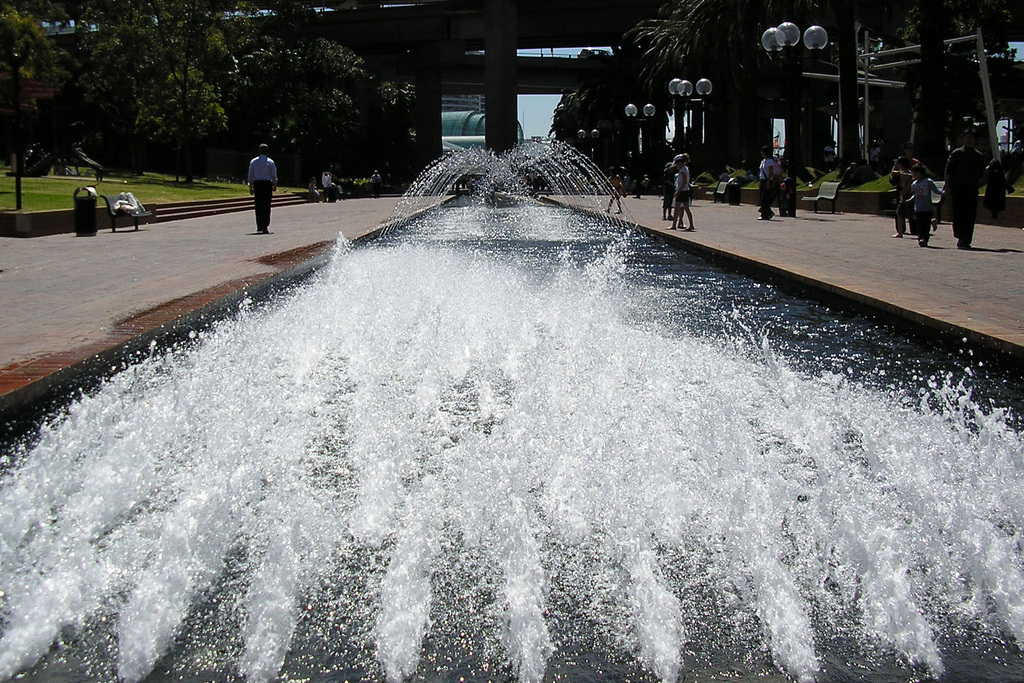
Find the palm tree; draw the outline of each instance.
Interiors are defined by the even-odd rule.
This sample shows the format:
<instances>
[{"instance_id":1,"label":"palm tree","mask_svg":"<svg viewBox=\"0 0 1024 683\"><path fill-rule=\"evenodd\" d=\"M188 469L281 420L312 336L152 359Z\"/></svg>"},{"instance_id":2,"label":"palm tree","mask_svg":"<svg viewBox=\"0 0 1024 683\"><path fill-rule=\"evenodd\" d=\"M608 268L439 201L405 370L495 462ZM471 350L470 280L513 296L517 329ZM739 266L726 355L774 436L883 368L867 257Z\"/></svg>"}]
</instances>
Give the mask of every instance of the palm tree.
<instances>
[{"instance_id":1,"label":"palm tree","mask_svg":"<svg viewBox=\"0 0 1024 683\"><path fill-rule=\"evenodd\" d=\"M642 52L640 73L643 79L666 84L671 78L685 74L691 78L708 77L715 83L715 93L709 102L711 109L705 123L711 139L726 140L727 148L712 149L709 163L720 166L724 157L737 161L744 152L750 154L768 138L771 132L742 125L741 118L757 108L757 83L760 36L767 27L779 23L783 18L799 22L817 14L822 3L816 0L674 0L664 6L658 19L643 22L626 34L626 38L638 44ZM787 131L799 130L799 120L787 120ZM742 131L740 139L727 139L726 130Z\"/></svg>"},{"instance_id":2,"label":"palm tree","mask_svg":"<svg viewBox=\"0 0 1024 683\"><path fill-rule=\"evenodd\" d=\"M627 166L630 174L641 177L659 172L665 160L652 152L664 146L664 133L667 122L667 92L654 91L653 82L636 78L637 68L635 51L627 46L615 49L612 55L599 57L603 68L593 74L575 90L564 94L553 115L552 130L559 139L569 141L575 140L579 129L599 129L600 136L597 146L603 153L595 155L595 160L603 165ZM640 107L649 102L653 103L657 110L653 119L644 121L644 134L650 145L641 159L637 146L637 127L641 122L628 120L623 111L626 104L632 103Z\"/></svg>"}]
</instances>

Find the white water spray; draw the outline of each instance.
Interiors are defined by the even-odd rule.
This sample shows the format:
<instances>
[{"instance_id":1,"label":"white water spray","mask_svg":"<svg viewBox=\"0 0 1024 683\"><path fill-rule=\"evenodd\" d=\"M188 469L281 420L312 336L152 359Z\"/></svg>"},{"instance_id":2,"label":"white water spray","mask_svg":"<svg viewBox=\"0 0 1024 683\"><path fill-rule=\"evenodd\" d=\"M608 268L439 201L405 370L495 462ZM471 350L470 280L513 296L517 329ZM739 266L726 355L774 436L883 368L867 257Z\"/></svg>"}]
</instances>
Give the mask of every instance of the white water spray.
<instances>
[{"instance_id":1,"label":"white water spray","mask_svg":"<svg viewBox=\"0 0 1024 683\"><path fill-rule=\"evenodd\" d=\"M983 412L960 386L935 386L929 405L827 374L807 376L750 339L696 338L649 308L667 297L629 278L625 261L647 246L600 225L528 204L499 208L476 205L439 211L396 243L340 250L315 281L264 311L250 305L187 347L131 366L42 430L35 444L14 454L0 490L0 589L3 595L0 678L7 679L75 652L50 650L56 642L111 642L112 661L95 645L81 654L82 679L142 680L155 671L189 661L257 681L331 667L343 653L354 676L399 682L471 657L480 679L506 672L523 681L543 681L565 651L603 647L665 681L740 648L757 668L775 666L799 680L830 679L826 656L844 638L838 659L887 659L889 671L940 676L948 665L941 640L957 637L963 624L1019 641L1024 637L1024 578L1018 529L1024 524L1022 440L998 411Z\"/></svg>"}]
</instances>

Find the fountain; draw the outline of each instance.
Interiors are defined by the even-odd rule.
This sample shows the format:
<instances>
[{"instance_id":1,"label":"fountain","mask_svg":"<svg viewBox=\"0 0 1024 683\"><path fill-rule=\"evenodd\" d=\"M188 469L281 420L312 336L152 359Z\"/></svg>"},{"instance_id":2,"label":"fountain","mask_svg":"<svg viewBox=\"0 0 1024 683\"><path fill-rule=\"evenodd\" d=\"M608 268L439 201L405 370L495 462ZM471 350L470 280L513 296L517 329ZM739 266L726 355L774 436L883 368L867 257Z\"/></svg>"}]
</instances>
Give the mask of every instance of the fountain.
<instances>
[{"instance_id":1,"label":"fountain","mask_svg":"<svg viewBox=\"0 0 1024 683\"><path fill-rule=\"evenodd\" d=\"M851 317L835 316L762 284L728 274L584 211L495 198L523 176L518 160L465 158L445 160L420 182L441 196L471 168L485 190L449 201L367 245L338 244L331 263L298 289L270 302L245 301L236 315L125 368L3 452L0 494L0 678L32 681L517 680L920 680L924 678L1011 680L1024 676L1024 578L1019 530L1024 523L1022 441L1017 421L1021 385ZM550 176L579 162L570 152L516 153ZM597 189L575 200L606 202Z\"/></svg>"},{"instance_id":2,"label":"fountain","mask_svg":"<svg viewBox=\"0 0 1024 683\"><path fill-rule=\"evenodd\" d=\"M420 175L404 195L395 210L390 224L396 226L451 197L452 189L463 189L492 204L498 194L515 197L538 196L542 190L546 195L558 197L561 203L579 210L597 212L605 206L613 191L610 181L591 159L563 143L554 140L551 144L523 144L502 155L496 155L487 149L471 149L442 156Z\"/></svg>"}]
</instances>

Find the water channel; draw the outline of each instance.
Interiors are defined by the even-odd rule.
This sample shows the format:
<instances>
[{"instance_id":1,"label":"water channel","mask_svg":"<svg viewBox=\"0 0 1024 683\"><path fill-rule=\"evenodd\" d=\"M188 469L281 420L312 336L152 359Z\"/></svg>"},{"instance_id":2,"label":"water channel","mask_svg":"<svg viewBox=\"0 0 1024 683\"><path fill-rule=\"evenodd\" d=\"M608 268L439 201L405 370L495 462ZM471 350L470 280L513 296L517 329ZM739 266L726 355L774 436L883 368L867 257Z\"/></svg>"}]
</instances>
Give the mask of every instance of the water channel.
<instances>
[{"instance_id":1,"label":"water channel","mask_svg":"<svg viewBox=\"0 0 1024 683\"><path fill-rule=\"evenodd\" d=\"M1024 678L1024 578L1019 531L1024 520L1020 382L967 357L922 345L856 316L835 313L762 283L719 269L629 229L585 213L483 191L426 212L367 245L338 244L330 263L308 281L268 301L245 301L236 314L119 372L4 451L0 511L0 679L80 681L401 681L954 680L1009 681Z\"/></svg>"}]
</instances>

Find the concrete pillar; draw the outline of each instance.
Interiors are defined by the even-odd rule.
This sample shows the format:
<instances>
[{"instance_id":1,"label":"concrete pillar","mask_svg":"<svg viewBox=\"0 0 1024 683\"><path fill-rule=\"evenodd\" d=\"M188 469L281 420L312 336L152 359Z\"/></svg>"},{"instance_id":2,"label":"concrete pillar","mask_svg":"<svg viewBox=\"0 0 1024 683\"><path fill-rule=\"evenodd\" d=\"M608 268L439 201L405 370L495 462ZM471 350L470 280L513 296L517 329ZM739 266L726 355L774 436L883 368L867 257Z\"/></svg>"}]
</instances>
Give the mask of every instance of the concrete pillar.
<instances>
[{"instance_id":1,"label":"concrete pillar","mask_svg":"<svg viewBox=\"0 0 1024 683\"><path fill-rule=\"evenodd\" d=\"M517 77L516 60L517 38L517 13L516 0L485 0L484 20L486 123L486 146L496 152L504 152L514 147L518 143L517 129Z\"/></svg>"},{"instance_id":2,"label":"concrete pillar","mask_svg":"<svg viewBox=\"0 0 1024 683\"><path fill-rule=\"evenodd\" d=\"M442 66L435 60L431 60L417 68L415 85L416 91L416 158L421 170L442 155L441 99L442 95Z\"/></svg>"}]
</instances>

